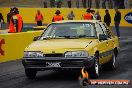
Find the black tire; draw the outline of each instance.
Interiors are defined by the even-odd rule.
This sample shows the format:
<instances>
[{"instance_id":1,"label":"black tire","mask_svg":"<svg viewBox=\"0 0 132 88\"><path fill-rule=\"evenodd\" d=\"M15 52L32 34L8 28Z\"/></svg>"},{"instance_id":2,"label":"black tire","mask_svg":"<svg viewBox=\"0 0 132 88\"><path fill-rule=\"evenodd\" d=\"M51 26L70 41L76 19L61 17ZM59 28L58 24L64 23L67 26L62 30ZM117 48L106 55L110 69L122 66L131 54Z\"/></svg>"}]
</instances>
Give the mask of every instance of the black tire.
<instances>
[{"instance_id":1,"label":"black tire","mask_svg":"<svg viewBox=\"0 0 132 88\"><path fill-rule=\"evenodd\" d=\"M117 48L115 48L114 51L115 56L117 59L118 52Z\"/></svg>"},{"instance_id":2,"label":"black tire","mask_svg":"<svg viewBox=\"0 0 132 88\"><path fill-rule=\"evenodd\" d=\"M112 56L111 60L105 64L104 64L101 66L103 70L114 70L116 67L116 58L117 54L116 56L114 52L112 55Z\"/></svg>"},{"instance_id":3,"label":"black tire","mask_svg":"<svg viewBox=\"0 0 132 88\"><path fill-rule=\"evenodd\" d=\"M33 79L36 77L37 71L28 69L25 69L25 75L28 77L26 78Z\"/></svg>"},{"instance_id":4,"label":"black tire","mask_svg":"<svg viewBox=\"0 0 132 88\"><path fill-rule=\"evenodd\" d=\"M88 72L91 74L89 74L91 78L98 78L99 76L99 63L98 59L95 59L94 63L91 68L88 69Z\"/></svg>"}]
</instances>

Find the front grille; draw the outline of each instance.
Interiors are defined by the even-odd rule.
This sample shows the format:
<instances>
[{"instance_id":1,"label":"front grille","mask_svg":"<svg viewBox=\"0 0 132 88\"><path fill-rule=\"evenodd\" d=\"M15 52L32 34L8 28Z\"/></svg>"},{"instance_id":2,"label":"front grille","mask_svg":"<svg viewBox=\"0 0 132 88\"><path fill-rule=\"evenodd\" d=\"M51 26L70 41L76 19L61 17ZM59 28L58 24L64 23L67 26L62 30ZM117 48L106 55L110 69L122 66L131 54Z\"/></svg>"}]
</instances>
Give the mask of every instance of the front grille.
<instances>
[{"instance_id":1,"label":"front grille","mask_svg":"<svg viewBox=\"0 0 132 88\"><path fill-rule=\"evenodd\" d=\"M45 57L63 57L63 54L45 54Z\"/></svg>"},{"instance_id":2,"label":"front grille","mask_svg":"<svg viewBox=\"0 0 132 88\"><path fill-rule=\"evenodd\" d=\"M73 62L75 61L71 61L69 62L65 62L61 63L61 66L64 67L83 67L83 65L84 67L83 62L75 62L77 61Z\"/></svg>"}]
</instances>

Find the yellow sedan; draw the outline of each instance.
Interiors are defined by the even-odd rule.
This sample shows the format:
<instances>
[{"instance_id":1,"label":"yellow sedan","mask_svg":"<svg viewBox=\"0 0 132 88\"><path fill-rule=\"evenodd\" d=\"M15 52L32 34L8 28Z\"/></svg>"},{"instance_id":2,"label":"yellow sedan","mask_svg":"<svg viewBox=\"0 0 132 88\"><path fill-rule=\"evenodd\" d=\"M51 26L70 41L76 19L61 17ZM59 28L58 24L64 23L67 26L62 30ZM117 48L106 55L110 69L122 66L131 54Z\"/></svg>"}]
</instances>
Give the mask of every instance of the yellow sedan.
<instances>
[{"instance_id":1,"label":"yellow sedan","mask_svg":"<svg viewBox=\"0 0 132 88\"><path fill-rule=\"evenodd\" d=\"M114 36L112 32L106 27L104 23L100 21L90 20L74 20L72 21L66 21L54 22L48 25L44 31L41 36L35 37L34 42L28 46L26 48L24 52L24 57L22 62L24 67L25 67L25 73L28 78L35 78L36 76L37 71L48 70L55 70L53 71L60 70L79 70L83 67L89 72L91 77L95 78L99 77L100 69L100 68L105 69L115 69L116 65L116 58L119 50L119 46L118 37Z\"/></svg>"}]
</instances>

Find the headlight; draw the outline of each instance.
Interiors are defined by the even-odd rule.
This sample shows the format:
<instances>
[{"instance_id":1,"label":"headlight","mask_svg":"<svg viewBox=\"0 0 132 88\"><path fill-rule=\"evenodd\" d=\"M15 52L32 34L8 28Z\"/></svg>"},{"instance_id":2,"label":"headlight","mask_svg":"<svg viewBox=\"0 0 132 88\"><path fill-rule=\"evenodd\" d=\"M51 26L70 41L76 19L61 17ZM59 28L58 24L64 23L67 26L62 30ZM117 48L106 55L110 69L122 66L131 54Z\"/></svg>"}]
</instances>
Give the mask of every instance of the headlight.
<instances>
[{"instance_id":1,"label":"headlight","mask_svg":"<svg viewBox=\"0 0 132 88\"><path fill-rule=\"evenodd\" d=\"M88 53L85 51L69 51L65 53L65 57L88 57Z\"/></svg>"},{"instance_id":2,"label":"headlight","mask_svg":"<svg viewBox=\"0 0 132 88\"><path fill-rule=\"evenodd\" d=\"M24 57L31 57L36 58L40 58L44 57L44 54L42 52L38 52L37 51L35 52L36 51L32 52L28 51L30 52L27 51L25 52L24 53Z\"/></svg>"}]
</instances>

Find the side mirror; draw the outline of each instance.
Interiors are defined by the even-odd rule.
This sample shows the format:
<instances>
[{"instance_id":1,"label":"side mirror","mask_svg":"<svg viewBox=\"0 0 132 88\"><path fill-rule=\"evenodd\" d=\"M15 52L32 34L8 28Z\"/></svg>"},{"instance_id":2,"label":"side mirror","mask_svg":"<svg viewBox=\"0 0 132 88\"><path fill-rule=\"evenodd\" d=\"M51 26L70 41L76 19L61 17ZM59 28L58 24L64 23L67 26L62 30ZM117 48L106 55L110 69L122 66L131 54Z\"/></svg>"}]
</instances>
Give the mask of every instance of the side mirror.
<instances>
[{"instance_id":1,"label":"side mirror","mask_svg":"<svg viewBox=\"0 0 132 88\"><path fill-rule=\"evenodd\" d=\"M37 41L40 37L41 36L38 36L34 37L33 41Z\"/></svg>"},{"instance_id":2,"label":"side mirror","mask_svg":"<svg viewBox=\"0 0 132 88\"><path fill-rule=\"evenodd\" d=\"M102 40L107 40L107 36L103 34L99 34L99 38L100 42Z\"/></svg>"}]
</instances>

